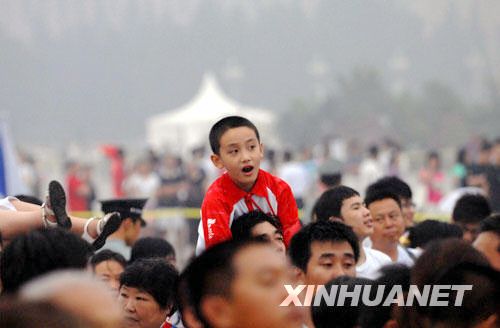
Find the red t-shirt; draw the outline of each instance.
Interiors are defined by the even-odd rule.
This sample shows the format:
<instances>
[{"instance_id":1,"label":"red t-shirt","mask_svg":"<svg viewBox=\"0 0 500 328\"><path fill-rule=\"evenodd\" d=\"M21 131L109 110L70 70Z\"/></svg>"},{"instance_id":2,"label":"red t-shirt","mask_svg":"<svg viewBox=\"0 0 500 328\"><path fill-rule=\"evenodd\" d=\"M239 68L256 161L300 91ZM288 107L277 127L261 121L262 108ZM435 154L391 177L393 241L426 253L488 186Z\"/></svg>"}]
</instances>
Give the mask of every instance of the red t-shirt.
<instances>
[{"instance_id":1,"label":"red t-shirt","mask_svg":"<svg viewBox=\"0 0 500 328\"><path fill-rule=\"evenodd\" d=\"M285 181L261 169L259 173L255 184L249 193L238 187L226 172L218 178L208 189L202 204L198 243L196 249L198 255L203 249L232 238L230 227L234 219L253 210L258 210L267 214L277 216L281 223L283 230L285 242L287 247L292 237L301 227L298 217L298 209L290 187Z\"/></svg>"}]
</instances>

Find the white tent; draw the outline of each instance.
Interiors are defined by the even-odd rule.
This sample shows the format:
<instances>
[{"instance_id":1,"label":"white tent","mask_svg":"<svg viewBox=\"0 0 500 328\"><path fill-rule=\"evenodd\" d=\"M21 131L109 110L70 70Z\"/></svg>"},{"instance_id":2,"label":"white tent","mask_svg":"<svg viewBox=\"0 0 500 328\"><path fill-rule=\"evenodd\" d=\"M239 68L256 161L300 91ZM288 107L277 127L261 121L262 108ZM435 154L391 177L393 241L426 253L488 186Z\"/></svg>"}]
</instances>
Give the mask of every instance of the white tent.
<instances>
[{"instance_id":1,"label":"white tent","mask_svg":"<svg viewBox=\"0 0 500 328\"><path fill-rule=\"evenodd\" d=\"M185 154L194 148L208 144L208 136L211 126L221 118L231 115L238 115L250 119L257 127L263 141L267 144L276 144L274 129L275 123L275 117L273 113L267 110L244 106L229 98L222 92L214 76L208 73L204 77L201 87L193 99L184 106L149 118L146 125L148 143L157 151L167 151L176 153Z\"/></svg>"}]
</instances>

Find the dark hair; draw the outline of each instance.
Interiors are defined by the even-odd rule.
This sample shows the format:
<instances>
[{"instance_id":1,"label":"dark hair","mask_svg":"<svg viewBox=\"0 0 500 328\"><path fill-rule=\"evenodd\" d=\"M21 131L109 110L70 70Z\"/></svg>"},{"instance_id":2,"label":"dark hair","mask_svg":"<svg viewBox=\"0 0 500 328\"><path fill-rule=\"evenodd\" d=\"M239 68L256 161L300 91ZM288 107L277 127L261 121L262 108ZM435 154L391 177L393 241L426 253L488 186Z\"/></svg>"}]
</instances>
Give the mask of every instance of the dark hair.
<instances>
[{"instance_id":1,"label":"dark hair","mask_svg":"<svg viewBox=\"0 0 500 328\"><path fill-rule=\"evenodd\" d=\"M500 236L500 213L494 213L489 216L485 219L481 221L480 228L480 232L493 232Z\"/></svg>"},{"instance_id":2,"label":"dark hair","mask_svg":"<svg viewBox=\"0 0 500 328\"><path fill-rule=\"evenodd\" d=\"M140 239L134 243L133 248L132 246L130 261L131 263L139 259L144 258L166 258L167 256L171 256L175 257L176 255L174 247L167 241L162 238L146 237Z\"/></svg>"},{"instance_id":3,"label":"dark hair","mask_svg":"<svg viewBox=\"0 0 500 328\"><path fill-rule=\"evenodd\" d=\"M389 264L382 267L379 271L381 275L375 282L370 291L370 299L374 299L377 292L377 288L380 286L385 286L382 299L386 299L394 286L398 285L402 287L403 292L409 291L410 285L410 268L403 264L396 263L394 264ZM366 306L360 314L359 323L362 328L382 328L391 318L391 310L392 306L385 306L381 305L370 307Z\"/></svg>"},{"instance_id":4,"label":"dark hair","mask_svg":"<svg viewBox=\"0 0 500 328\"><path fill-rule=\"evenodd\" d=\"M489 151L491 150L493 146L492 145L488 140L484 139L481 142L480 147L480 151Z\"/></svg>"},{"instance_id":5,"label":"dark hair","mask_svg":"<svg viewBox=\"0 0 500 328\"><path fill-rule=\"evenodd\" d=\"M120 254L111 250L107 249L100 251L91 257L89 263L93 270L95 270L95 267L99 264L106 261L114 261L118 263L119 263L124 269L127 264L127 262L125 258Z\"/></svg>"},{"instance_id":6,"label":"dark hair","mask_svg":"<svg viewBox=\"0 0 500 328\"><path fill-rule=\"evenodd\" d=\"M179 313L184 327L191 327L191 321L195 321L203 327L208 327L208 325L202 324L200 319L191 300L192 293L188 281L188 276L182 273L179 278L175 290L176 293L175 298Z\"/></svg>"},{"instance_id":7,"label":"dark hair","mask_svg":"<svg viewBox=\"0 0 500 328\"><path fill-rule=\"evenodd\" d=\"M361 303L357 306L349 306L347 302L345 306L329 306L325 299L321 299L319 306L311 306L311 313L313 322L315 328L351 328L357 326L359 317L362 312L365 311L365 307ZM374 281L369 279L345 276L341 276L336 278L324 285L325 289L329 293L332 287L338 285L347 285L347 292L353 292L355 286L360 285L366 286L369 285L373 285Z\"/></svg>"},{"instance_id":8,"label":"dark hair","mask_svg":"<svg viewBox=\"0 0 500 328\"><path fill-rule=\"evenodd\" d=\"M178 272L173 266L160 259L139 259L126 267L124 272L120 275L120 288L123 286L136 288L150 294L158 304L160 308L165 309L170 306L172 306L169 316L170 315L175 312L176 308L174 296L174 291L178 277Z\"/></svg>"},{"instance_id":9,"label":"dark hair","mask_svg":"<svg viewBox=\"0 0 500 328\"><path fill-rule=\"evenodd\" d=\"M72 233L68 231L57 228L51 229L36 229L24 235L17 236L6 246L1 255L0 262L0 275L4 291L9 293L14 292L24 283L33 278L54 270L69 268L74 268L81 269L85 268L89 257L93 254L91 246L84 240Z\"/></svg>"},{"instance_id":10,"label":"dark hair","mask_svg":"<svg viewBox=\"0 0 500 328\"><path fill-rule=\"evenodd\" d=\"M455 327L470 327L477 323L486 320L491 314L496 314L498 324L498 318L500 314L500 280L498 277L498 271L487 265L483 265L471 263L460 263L446 272L441 279L435 282L436 285L452 284L453 285L473 285L472 290L464 295L462 308L452 307L446 308L445 311L440 311L435 308L431 308L431 316L437 315L436 321L448 321ZM454 296L451 301L455 299L456 295L452 294Z\"/></svg>"},{"instance_id":11,"label":"dark hair","mask_svg":"<svg viewBox=\"0 0 500 328\"><path fill-rule=\"evenodd\" d=\"M412 192L410 186L405 182L401 179L395 176L387 176L382 178L381 178L372 184L368 186L367 191L366 189L366 194L371 194L378 190L386 190L393 193L397 195L402 199L412 199Z\"/></svg>"},{"instance_id":12,"label":"dark hair","mask_svg":"<svg viewBox=\"0 0 500 328\"><path fill-rule=\"evenodd\" d=\"M369 186L366 193L365 202L367 207L372 203L378 201L380 201L386 199L393 199L398 205L400 209L402 206L400 197L396 194L386 189L374 189Z\"/></svg>"},{"instance_id":13,"label":"dark hair","mask_svg":"<svg viewBox=\"0 0 500 328\"><path fill-rule=\"evenodd\" d=\"M500 282L497 271L486 264L480 264L475 261L460 261L441 269L437 269L435 275L422 282L431 285L472 285L472 289L464 293L461 306L434 307L430 306L415 306L417 317L429 319L431 326L444 323L447 326L461 328L472 327L485 320L496 313L497 317L500 313ZM457 293L453 291L450 295L450 302L454 303Z\"/></svg>"},{"instance_id":14,"label":"dark hair","mask_svg":"<svg viewBox=\"0 0 500 328\"><path fill-rule=\"evenodd\" d=\"M317 200L313 208L312 215L314 219L314 217L319 221L328 221L332 217L342 218L341 215L341 208L344 200L348 199L355 196L359 196L359 193L355 190L349 187L345 186L338 186L325 191Z\"/></svg>"},{"instance_id":15,"label":"dark hair","mask_svg":"<svg viewBox=\"0 0 500 328\"><path fill-rule=\"evenodd\" d=\"M177 299L180 300L180 308L192 308L194 313L201 323L206 327L210 327L201 309L202 300L207 296L214 295L219 295L225 297L230 297L231 293L231 286L235 277L235 270L233 262L236 255L244 249L250 247L257 245L264 245L268 244L258 240L240 241L230 240L218 244L206 250L200 255L192 260L181 274L177 288Z\"/></svg>"},{"instance_id":16,"label":"dark hair","mask_svg":"<svg viewBox=\"0 0 500 328\"><path fill-rule=\"evenodd\" d=\"M460 197L456 203L452 213L452 218L454 222L467 223L478 223L485 218L491 214L491 208L489 203L487 199L483 195L477 194L466 194Z\"/></svg>"},{"instance_id":17,"label":"dark hair","mask_svg":"<svg viewBox=\"0 0 500 328\"><path fill-rule=\"evenodd\" d=\"M268 222L273 226L283 235L282 227L280 221L276 217L268 215L262 212L258 211L251 211L236 218L232 223L231 228L232 236L234 240L245 240L252 239L251 230L257 225L261 223Z\"/></svg>"},{"instance_id":18,"label":"dark hair","mask_svg":"<svg viewBox=\"0 0 500 328\"><path fill-rule=\"evenodd\" d=\"M427 157L428 160L433 159L439 160L440 158L439 153L436 151L433 150L428 152Z\"/></svg>"},{"instance_id":19,"label":"dark hair","mask_svg":"<svg viewBox=\"0 0 500 328\"><path fill-rule=\"evenodd\" d=\"M331 242L335 243L344 242L348 242L353 250L356 263L359 257L359 247L358 240L351 227L339 222L323 221L317 221L304 226L301 230L294 235L291 241L289 249L289 254L293 264L304 272L307 272L307 265L311 256L311 246L313 242Z\"/></svg>"},{"instance_id":20,"label":"dark hair","mask_svg":"<svg viewBox=\"0 0 500 328\"><path fill-rule=\"evenodd\" d=\"M426 284L437 280L441 273L460 263L468 262L480 265L488 265L488 261L483 254L474 248L468 243L460 239L452 238L430 242L426 249L416 261L412 269L412 284L418 285L420 288Z\"/></svg>"},{"instance_id":21,"label":"dark hair","mask_svg":"<svg viewBox=\"0 0 500 328\"><path fill-rule=\"evenodd\" d=\"M342 174L340 173L322 173L319 178L321 182L322 183L328 187L332 187L336 186L340 184L342 179Z\"/></svg>"},{"instance_id":22,"label":"dark hair","mask_svg":"<svg viewBox=\"0 0 500 328\"><path fill-rule=\"evenodd\" d=\"M424 221L423 221L414 226L409 228L409 237L410 243L409 247L414 248L418 247L425 248L428 243L435 240L449 238L457 238L461 239L463 235L462 230L457 226L449 223L443 222L436 220L429 219Z\"/></svg>"},{"instance_id":23,"label":"dark hair","mask_svg":"<svg viewBox=\"0 0 500 328\"><path fill-rule=\"evenodd\" d=\"M462 147L457 151L456 160L457 163L466 164L467 155L467 151L465 147Z\"/></svg>"},{"instance_id":24,"label":"dark hair","mask_svg":"<svg viewBox=\"0 0 500 328\"><path fill-rule=\"evenodd\" d=\"M43 203L44 202L35 196L30 195L18 194L20 195L15 195L14 197L23 202L24 202L41 206Z\"/></svg>"},{"instance_id":25,"label":"dark hair","mask_svg":"<svg viewBox=\"0 0 500 328\"><path fill-rule=\"evenodd\" d=\"M370 147L369 145L368 152L371 157L375 157L378 156L379 150L378 146L376 145L371 145Z\"/></svg>"},{"instance_id":26,"label":"dark hair","mask_svg":"<svg viewBox=\"0 0 500 328\"><path fill-rule=\"evenodd\" d=\"M283 161L285 162L289 162L293 159L293 155L291 151L287 150L283 153Z\"/></svg>"},{"instance_id":27,"label":"dark hair","mask_svg":"<svg viewBox=\"0 0 500 328\"><path fill-rule=\"evenodd\" d=\"M79 328L88 327L80 319L66 311L54 305L47 302L37 302L6 298L0 302L0 327L19 328L41 327L48 328Z\"/></svg>"},{"instance_id":28,"label":"dark hair","mask_svg":"<svg viewBox=\"0 0 500 328\"><path fill-rule=\"evenodd\" d=\"M209 140L212 151L215 154L219 154L220 148L220 140L223 134L228 130L234 128L243 127L247 127L251 129L255 132L257 139L260 143L260 138L259 133L255 125L249 120L243 117L237 116L229 116L220 120L213 125L210 131L209 136Z\"/></svg>"}]
</instances>

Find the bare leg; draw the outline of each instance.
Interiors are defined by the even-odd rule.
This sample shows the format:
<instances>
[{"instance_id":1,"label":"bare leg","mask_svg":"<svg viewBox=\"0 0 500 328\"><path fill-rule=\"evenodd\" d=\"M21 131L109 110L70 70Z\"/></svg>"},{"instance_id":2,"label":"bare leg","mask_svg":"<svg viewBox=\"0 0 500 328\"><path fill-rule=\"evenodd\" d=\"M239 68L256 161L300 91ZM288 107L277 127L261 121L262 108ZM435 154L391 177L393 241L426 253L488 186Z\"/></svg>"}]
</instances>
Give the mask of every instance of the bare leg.
<instances>
[{"instance_id":1,"label":"bare leg","mask_svg":"<svg viewBox=\"0 0 500 328\"><path fill-rule=\"evenodd\" d=\"M34 211L22 211L24 212L5 210L0 210L0 229L2 236L5 240L9 240L15 237L15 236L43 226L42 213L41 206L39 209Z\"/></svg>"},{"instance_id":2,"label":"bare leg","mask_svg":"<svg viewBox=\"0 0 500 328\"><path fill-rule=\"evenodd\" d=\"M24 233L37 228L43 227L42 210L41 206L17 200L11 200L11 203L18 211L0 210L0 230L4 239L7 240L11 239L17 235ZM70 216L72 227L70 231L80 236L83 234L85 225L88 219ZM98 220L93 220L88 226L88 232L91 237L96 238L97 236L97 228Z\"/></svg>"},{"instance_id":3,"label":"bare leg","mask_svg":"<svg viewBox=\"0 0 500 328\"><path fill-rule=\"evenodd\" d=\"M61 184L54 180L49 183L47 202L43 206L39 206L17 200L10 200L10 202L17 211L0 211L0 230L7 241L15 236L43 226L47 226L51 227L56 226L66 229L71 229L72 232L80 236L91 244L96 249L101 248L104 244L107 237L118 229L121 223L121 219L118 212L110 213L106 214L103 218L90 220L76 217L69 217L66 212L66 197L65 192Z\"/></svg>"},{"instance_id":4,"label":"bare leg","mask_svg":"<svg viewBox=\"0 0 500 328\"><path fill-rule=\"evenodd\" d=\"M84 229L85 225L88 220L88 219L70 216L71 221L72 223L72 227L70 231L80 236L84 233ZM93 238L97 238L97 225L99 221L100 220L93 220L93 221L89 223L87 231L89 235Z\"/></svg>"},{"instance_id":5,"label":"bare leg","mask_svg":"<svg viewBox=\"0 0 500 328\"><path fill-rule=\"evenodd\" d=\"M38 205L21 201L16 199L12 199L10 202L16 209L17 211L21 212L38 211L40 214L41 212L41 207Z\"/></svg>"}]
</instances>

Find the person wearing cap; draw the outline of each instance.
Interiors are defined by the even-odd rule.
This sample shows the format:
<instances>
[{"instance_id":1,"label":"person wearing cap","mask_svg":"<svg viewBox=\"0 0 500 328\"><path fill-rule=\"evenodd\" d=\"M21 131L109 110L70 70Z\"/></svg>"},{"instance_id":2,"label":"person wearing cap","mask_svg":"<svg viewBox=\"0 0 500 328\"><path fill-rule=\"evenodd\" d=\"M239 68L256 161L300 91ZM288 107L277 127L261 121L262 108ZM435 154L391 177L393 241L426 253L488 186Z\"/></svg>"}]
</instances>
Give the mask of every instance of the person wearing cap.
<instances>
[{"instance_id":1,"label":"person wearing cap","mask_svg":"<svg viewBox=\"0 0 500 328\"><path fill-rule=\"evenodd\" d=\"M143 208L147 200L146 198L138 198L136 199L114 199L101 201L101 208L104 213L115 212L119 212L121 216L122 220L120 227L112 234L108 237L103 249L109 249L123 255L128 260L130 259L131 249L133 245L139 237L142 227L146 225L146 221L142 217Z\"/></svg>"}]
</instances>

